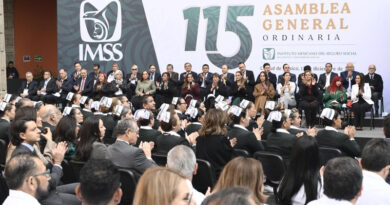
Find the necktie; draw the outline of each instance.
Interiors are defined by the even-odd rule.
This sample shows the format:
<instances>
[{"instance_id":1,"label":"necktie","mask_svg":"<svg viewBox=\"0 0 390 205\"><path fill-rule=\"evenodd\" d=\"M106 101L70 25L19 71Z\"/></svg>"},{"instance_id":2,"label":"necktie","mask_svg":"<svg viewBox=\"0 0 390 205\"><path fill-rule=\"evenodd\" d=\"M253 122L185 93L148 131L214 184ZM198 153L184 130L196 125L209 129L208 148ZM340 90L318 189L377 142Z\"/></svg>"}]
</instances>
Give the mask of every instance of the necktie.
<instances>
[{"instance_id":1,"label":"necktie","mask_svg":"<svg viewBox=\"0 0 390 205\"><path fill-rule=\"evenodd\" d=\"M373 80L373 75L369 75L371 76L371 80Z\"/></svg>"},{"instance_id":2,"label":"necktie","mask_svg":"<svg viewBox=\"0 0 390 205\"><path fill-rule=\"evenodd\" d=\"M154 73L152 73L151 76L151 80L154 80Z\"/></svg>"},{"instance_id":3,"label":"necktie","mask_svg":"<svg viewBox=\"0 0 390 205\"><path fill-rule=\"evenodd\" d=\"M81 84L80 91L83 91L84 90L85 78L83 78Z\"/></svg>"}]
</instances>

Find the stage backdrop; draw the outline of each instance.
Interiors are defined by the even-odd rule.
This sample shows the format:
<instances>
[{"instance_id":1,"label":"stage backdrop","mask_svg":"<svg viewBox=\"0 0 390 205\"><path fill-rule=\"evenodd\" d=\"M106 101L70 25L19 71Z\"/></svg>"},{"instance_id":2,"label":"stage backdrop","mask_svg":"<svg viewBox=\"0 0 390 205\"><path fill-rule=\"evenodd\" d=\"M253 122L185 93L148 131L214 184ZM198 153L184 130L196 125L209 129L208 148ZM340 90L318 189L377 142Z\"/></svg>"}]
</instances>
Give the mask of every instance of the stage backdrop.
<instances>
[{"instance_id":1,"label":"stage backdrop","mask_svg":"<svg viewBox=\"0 0 390 205\"><path fill-rule=\"evenodd\" d=\"M333 63L334 71L338 73L345 69L346 62L353 62L357 71L367 73L369 64L375 64L378 72L384 78L384 88L385 110L390 111L389 71L387 67L390 50L390 13L390 1L376 0L367 1L361 0L338 1L300 0L224 0L167 0L163 1L149 0L71 0L63 1L58 0L58 67L72 70L74 61L81 61L83 66L91 70L93 63L100 63L104 72L110 70L112 63L116 62L128 73L132 64L137 64L141 70L146 69L148 65L155 64L162 73L170 62L178 73L183 71L185 62L192 63L194 71L199 72L203 64L208 63L212 72L219 72L222 64L229 64L232 73L237 69L238 62L245 62L248 69L253 70L257 76L263 63L269 62L274 73L281 74L283 63L289 63L292 72L298 74L302 72L303 66L310 65L317 74L324 72L324 65L328 62Z\"/></svg>"}]
</instances>

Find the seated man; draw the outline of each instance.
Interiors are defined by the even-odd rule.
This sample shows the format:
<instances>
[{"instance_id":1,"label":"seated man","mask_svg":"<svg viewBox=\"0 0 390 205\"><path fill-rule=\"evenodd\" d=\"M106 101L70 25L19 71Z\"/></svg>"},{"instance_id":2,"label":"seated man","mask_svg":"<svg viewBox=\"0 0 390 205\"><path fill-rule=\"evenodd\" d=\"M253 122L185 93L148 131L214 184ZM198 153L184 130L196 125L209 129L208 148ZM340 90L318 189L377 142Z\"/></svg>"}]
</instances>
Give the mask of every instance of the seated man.
<instances>
[{"instance_id":1,"label":"seated man","mask_svg":"<svg viewBox=\"0 0 390 205\"><path fill-rule=\"evenodd\" d=\"M296 76L295 74L290 72L290 66L287 64L283 64L283 69L284 73L290 73L291 79L290 77L290 82L292 82L296 83ZM278 76L278 83L281 83L283 86L284 82L283 75L284 74Z\"/></svg>"},{"instance_id":2,"label":"seated man","mask_svg":"<svg viewBox=\"0 0 390 205\"><path fill-rule=\"evenodd\" d=\"M339 76L334 72L332 72L332 64L330 63L326 63L325 68L325 70L326 72L320 75L318 82L319 89L323 92L328 88L332 81L334 77Z\"/></svg>"},{"instance_id":3,"label":"seated man","mask_svg":"<svg viewBox=\"0 0 390 205\"><path fill-rule=\"evenodd\" d=\"M53 104L57 102L57 97L52 94L54 94L59 91L58 87L57 86L56 81L52 76L50 71L45 71L43 76L43 80L40 83L38 87L37 95L33 98L34 101L38 101L40 100L46 103L48 103Z\"/></svg>"},{"instance_id":4,"label":"seated man","mask_svg":"<svg viewBox=\"0 0 390 205\"><path fill-rule=\"evenodd\" d=\"M372 64L373 65L369 65L369 73L366 75L365 75L364 79L366 83L369 83L371 90L371 94L373 102L374 100L375 112L375 116L378 117L379 115L378 111L379 107L378 103L378 99L381 98L383 90L383 81L381 75L375 73L376 69L376 66Z\"/></svg>"},{"instance_id":5,"label":"seated man","mask_svg":"<svg viewBox=\"0 0 390 205\"><path fill-rule=\"evenodd\" d=\"M122 196L122 192L120 180L120 173L117 167L114 166L113 163L105 159L99 160L89 160L80 171L80 185L76 189L77 197L81 200L83 205L89 205L93 204L98 205L115 205L120 203Z\"/></svg>"},{"instance_id":6,"label":"seated man","mask_svg":"<svg viewBox=\"0 0 390 205\"><path fill-rule=\"evenodd\" d=\"M355 79L358 72L354 71L354 66L350 61L346 66L346 70L340 73L340 77L342 78L342 82L344 87L347 91L347 96L350 97L351 92L352 88L352 84L353 86L355 83Z\"/></svg>"},{"instance_id":7,"label":"seated man","mask_svg":"<svg viewBox=\"0 0 390 205\"><path fill-rule=\"evenodd\" d=\"M340 157L330 160L326 165L325 170L323 175L324 183L323 181L324 196L319 199L310 202L308 205L321 205L330 204L334 205L351 204L355 204L358 199L361 195L362 191L362 181L363 177L361 168L356 160L348 157Z\"/></svg>"},{"instance_id":8,"label":"seated man","mask_svg":"<svg viewBox=\"0 0 390 205\"><path fill-rule=\"evenodd\" d=\"M33 74L30 72L26 72L26 81L23 81L19 90L19 93L22 98L26 98L33 99L31 98L37 94L38 87L38 83L33 79Z\"/></svg>"},{"instance_id":9,"label":"seated man","mask_svg":"<svg viewBox=\"0 0 390 205\"><path fill-rule=\"evenodd\" d=\"M140 148L133 146L136 144L139 130L136 121L133 119L124 119L119 121L115 128L114 132L116 135L116 142L107 148L107 158L109 159L117 166L128 169L134 172L137 178L141 176L149 167L156 165L151 157L151 144L147 142L140 142Z\"/></svg>"},{"instance_id":10,"label":"seated man","mask_svg":"<svg viewBox=\"0 0 390 205\"><path fill-rule=\"evenodd\" d=\"M388 204L390 201L390 185L386 183L385 179L389 173L390 165L390 144L382 139L371 139L365 146L362 153L362 157L360 162L363 169L363 186L364 188L361 196L356 203L357 205L372 204L380 205L381 204Z\"/></svg>"}]
</instances>

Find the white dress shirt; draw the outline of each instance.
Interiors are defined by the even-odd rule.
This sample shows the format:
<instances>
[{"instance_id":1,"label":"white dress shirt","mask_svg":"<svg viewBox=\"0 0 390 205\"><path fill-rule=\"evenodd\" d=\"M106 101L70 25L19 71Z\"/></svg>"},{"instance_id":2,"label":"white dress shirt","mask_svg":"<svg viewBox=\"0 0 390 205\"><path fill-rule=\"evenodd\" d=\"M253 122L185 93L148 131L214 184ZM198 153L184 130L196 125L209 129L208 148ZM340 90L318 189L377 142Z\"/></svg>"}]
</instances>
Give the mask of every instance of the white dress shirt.
<instances>
[{"instance_id":1,"label":"white dress shirt","mask_svg":"<svg viewBox=\"0 0 390 205\"><path fill-rule=\"evenodd\" d=\"M328 87L329 86L331 82L330 81L331 77L331 73L325 73L326 79L326 83L324 89Z\"/></svg>"},{"instance_id":2,"label":"white dress shirt","mask_svg":"<svg viewBox=\"0 0 390 205\"><path fill-rule=\"evenodd\" d=\"M205 195L199 192L194 188L193 189L192 182L190 180L186 179L186 182L188 186L191 191L189 192L192 192L192 200L196 202L196 205L200 205L203 201L205 199Z\"/></svg>"},{"instance_id":3,"label":"white dress shirt","mask_svg":"<svg viewBox=\"0 0 390 205\"><path fill-rule=\"evenodd\" d=\"M381 205L390 204L390 185L386 183L386 181L379 175L373 172L365 170L363 170L363 188L361 196L358 199L356 205L363 205L370 204Z\"/></svg>"},{"instance_id":4,"label":"white dress shirt","mask_svg":"<svg viewBox=\"0 0 390 205\"><path fill-rule=\"evenodd\" d=\"M306 195L304 187L304 185L302 185L299 190L291 199L291 204L294 205L305 205L306 199ZM317 198L319 198L323 197L323 192L322 183L319 182L318 184L317 191Z\"/></svg>"},{"instance_id":5,"label":"white dress shirt","mask_svg":"<svg viewBox=\"0 0 390 205\"><path fill-rule=\"evenodd\" d=\"M33 197L33 196L22 191L9 189L9 195L4 202L3 205L19 205L23 204L30 205L40 205L40 204L37 199Z\"/></svg>"},{"instance_id":6,"label":"white dress shirt","mask_svg":"<svg viewBox=\"0 0 390 205\"><path fill-rule=\"evenodd\" d=\"M323 197L317 200L311 201L311 202L307 204L310 205L354 205L349 201L344 200L340 200L332 199L330 198L325 195Z\"/></svg>"}]
</instances>

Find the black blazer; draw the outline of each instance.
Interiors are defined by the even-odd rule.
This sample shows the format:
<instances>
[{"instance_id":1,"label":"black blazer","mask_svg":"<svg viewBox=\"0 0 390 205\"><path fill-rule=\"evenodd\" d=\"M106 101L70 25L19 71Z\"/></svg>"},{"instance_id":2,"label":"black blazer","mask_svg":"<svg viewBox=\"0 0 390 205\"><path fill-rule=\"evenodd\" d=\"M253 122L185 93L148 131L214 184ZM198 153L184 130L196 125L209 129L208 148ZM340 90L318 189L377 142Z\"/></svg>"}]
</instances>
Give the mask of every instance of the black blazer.
<instances>
[{"instance_id":1,"label":"black blazer","mask_svg":"<svg viewBox=\"0 0 390 205\"><path fill-rule=\"evenodd\" d=\"M222 135L211 135L207 136L200 136L196 139L197 143L196 148L196 158L203 159L209 162L215 170L217 178L218 178L223 168L234 156L234 151L230 144L230 142L226 136Z\"/></svg>"},{"instance_id":2,"label":"black blazer","mask_svg":"<svg viewBox=\"0 0 390 205\"><path fill-rule=\"evenodd\" d=\"M169 88L165 89L162 81L160 84L160 87L157 87L156 91L156 95L159 97L154 99L161 102L159 103L164 103L171 104L172 100L172 99L177 93L177 88L173 82L172 81L168 81L168 87Z\"/></svg>"},{"instance_id":3,"label":"black blazer","mask_svg":"<svg viewBox=\"0 0 390 205\"><path fill-rule=\"evenodd\" d=\"M256 137L253 132L237 127L234 126L227 134L230 140L231 139L235 138L237 139L237 143L234 148L247 150L251 156L252 155L256 152L265 150L262 144L259 140L256 139Z\"/></svg>"},{"instance_id":4,"label":"black blazer","mask_svg":"<svg viewBox=\"0 0 390 205\"><path fill-rule=\"evenodd\" d=\"M138 80L141 79L141 74L139 73L137 73L137 78L133 84L130 79L131 75L131 73L126 75L126 86L128 89L128 96L127 96L130 100L132 96L135 96L135 90L137 86Z\"/></svg>"},{"instance_id":5,"label":"black blazer","mask_svg":"<svg viewBox=\"0 0 390 205\"><path fill-rule=\"evenodd\" d=\"M56 83L56 80L53 78L51 78L48 83L46 87L46 92L49 96L49 94L53 94L59 91L58 87ZM44 86L45 81L43 78L40 82L38 89L39 90L41 90Z\"/></svg>"},{"instance_id":6,"label":"black blazer","mask_svg":"<svg viewBox=\"0 0 390 205\"><path fill-rule=\"evenodd\" d=\"M99 73L95 75L95 73L93 71L89 73L87 77L93 79L94 82L96 80L97 81L98 76L100 73L104 73L103 72L99 72Z\"/></svg>"},{"instance_id":7,"label":"black blazer","mask_svg":"<svg viewBox=\"0 0 390 205\"><path fill-rule=\"evenodd\" d=\"M340 77L342 78L342 83L345 89L347 89L349 86L349 81L347 80L348 72L349 71L344 71L340 73ZM356 75L359 73L355 71L353 71L352 73L351 86L350 84L352 90L352 85L356 84L355 83Z\"/></svg>"},{"instance_id":8,"label":"black blazer","mask_svg":"<svg viewBox=\"0 0 390 205\"><path fill-rule=\"evenodd\" d=\"M90 96L92 94L94 82L94 79L92 78L87 77L85 80L84 87L84 89L81 94L83 96ZM77 80L72 87L72 91L74 92L78 92L81 88L82 78L81 78L77 79ZM79 88L78 90L74 90L73 86L75 85L79 86Z\"/></svg>"},{"instance_id":9,"label":"black blazer","mask_svg":"<svg viewBox=\"0 0 390 205\"><path fill-rule=\"evenodd\" d=\"M179 84L181 85L183 84L185 79L184 77L187 73L188 72L184 72L180 74ZM198 82L198 76L196 72L193 71L189 72L193 75L194 81L194 82Z\"/></svg>"},{"instance_id":10,"label":"black blazer","mask_svg":"<svg viewBox=\"0 0 390 205\"><path fill-rule=\"evenodd\" d=\"M288 129L288 132L293 135L296 136L297 134L302 132L304 136L307 135L305 131L300 129L295 129L292 128Z\"/></svg>"},{"instance_id":11,"label":"black blazer","mask_svg":"<svg viewBox=\"0 0 390 205\"><path fill-rule=\"evenodd\" d=\"M255 80L254 76L253 71L249 70L246 70L246 75L248 79L248 81L246 82L249 86L254 87L256 83Z\"/></svg>"},{"instance_id":12,"label":"black blazer","mask_svg":"<svg viewBox=\"0 0 390 205\"><path fill-rule=\"evenodd\" d=\"M154 82L161 82L162 78L160 73L156 72L154 74ZM151 81L151 74L149 71L149 78Z\"/></svg>"},{"instance_id":13,"label":"black blazer","mask_svg":"<svg viewBox=\"0 0 390 205\"><path fill-rule=\"evenodd\" d=\"M230 73L227 73L226 84L227 85L229 86L234 83L234 74ZM224 74L221 74L220 76L221 82L222 80L222 75Z\"/></svg>"},{"instance_id":14,"label":"black blazer","mask_svg":"<svg viewBox=\"0 0 390 205\"><path fill-rule=\"evenodd\" d=\"M90 111L86 111L85 108L83 109L81 109L81 113L82 111L84 121L89 117L93 116L93 113Z\"/></svg>"},{"instance_id":15,"label":"black blazer","mask_svg":"<svg viewBox=\"0 0 390 205\"><path fill-rule=\"evenodd\" d=\"M73 80L68 77L64 80L63 81L61 87L59 89L63 90L61 92L61 98L65 99L66 98L68 93L72 91L73 87L73 82L74 84Z\"/></svg>"},{"instance_id":16,"label":"black blazer","mask_svg":"<svg viewBox=\"0 0 390 205\"><path fill-rule=\"evenodd\" d=\"M267 150L271 152L273 152L282 156L284 160L285 159L288 160L293 146L297 138L294 135L285 133L277 132L272 132L268 135L267 142Z\"/></svg>"},{"instance_id":17,"label":"black blazer","mask_svg":"<svg viewBox=\"0 0 390 205\"><path fill-rule=\"evenodd\" d=\"M202 125L201 123L192 123L188 125L185 129L185 131L187 134L188 135L192 134L193 132L197 132L201 129Z\"/></svg>"},{"instance_id":18,"label":"black blazer","mask_svg":"<svg viewBox=\"0 0 390 205\"><path fill-rule=\"evenodd\" d=\"M173 135L166 133L159 135L157 138L155 150L155 153L159 154L166 155L169 151L170 150L177 145L185 145L190 147L190 145L186 138L184 138L180 136Z\"/></svg>"},{"instance_id":19,"label":"black blazer","mask_svg":"<svg viewBox=\"0 0 390 205\"><path fill-rule=\"evenodd\" d=\"M8 122L8 121L4 119L0 119L0 139L4 140L6 143L6 145L8 145L10 141L10 122ZM2 152L4 151L3 149Z\"/></svg>"},{"instance_id":20,"label":"black blazer","mask_svg":"<svg viewBox=\"0 0 390 205\"><path fill-rule=\"evenodd\" d=\"M98 84L97 82L94 86L92 93L92 97L95 101L99 101L103 96L108 96L108 95L110 91L110 87L108 83L103 83L102 85L102 89L100 90L97 89Z\"/></svg>"},{"instance_id":21,"label":"black blazer","mask_svg":"<svg viewBox=\"0 0 390 205\"><path fill-rule=\"evenodd\" d=\"M363 77L365 77L365 81L367 84L368 82L370 86L374 86L374 87L373 91L375 92L379 92L381 95L383 91L383 81L381 75L374 73L374 75L373 79L370 79L370 75L368 74L367 74Z\"/></svg>"},{"instance_id":22,"label":"black blazer","mask_svg":"<svg viewBox=\"0 0 390 205\"><path fill-rule=\"evenodd\" d=\"M325 130L320 130L315 137L317 141L319 146L331 147L340 149L343 152L349 156L353 157L357 157L360 156L360 148L356 141L354 140L350 140L348 135L344 134L345 133L338 132L331 130L327 130L323 129Z\"/></svg>"},{"instance_id":23,"label":"black blazer","mask_svg":"<svg viewBox=\"0 0 390 205\"><path fill-rule=\"evenodd\" d=\"M209 84L206 89L207 91L207 93L206 98L208 94L214 94L215 98L216 97L219 95L221 95L225 97L226 99L230 94L230 87L229 87L223 83L222 82L218 82L218 87L213 89L212 91L211 87L212 89L212 84Z\"/></svg>"},{"instance_id":24,"label":"black blazer","mask_svg":"<svg viewBox=\"0 0 390 205\"><path fill-rule=\"evenodd\" d=\"M206 75L205 84L206 89L212 82L213 79L211 71L210 73L209 71ZM198 74L198 83L201 88L202 88L201 86L203 82L203 78L201 78L201 74L204 74L202 73L204 72Z\"/></svg>"},{"instance_id":25,"label":"black blazer","mask_svg":"<svg viewBox=\"0 0 390 205\"><path fill-rule=\"evenodd\" d=\"M305 73L301 73L298 78L298 87L302 87L300 86L304 85L302 78L304 74ZM315 81L318 81L317 75L314 73L313 74Z\"/></svg>"},{"instance_id":26,"label":"black blazer","mask_svg":"<svg viewBox=\"0 0 390 205\"><path fill-rule=\"evenodd\" d=\"M271 132L272 128L272 123L267 120L265 120L262 126L263 130L262 140L267 140L268 136Z\"/></svg>"},{"instance_id":27,"label":"black blazer","mask_svg":"<svg viewBox=\"0 0 390 205\"><path fill-rule=\"evenodd\" d=\"M309 94L309 87L302 83L302 84L299 89L299 93L301 100L303 100L308 102L312 102L318 100L319 92L317 84L313 85L311 89L311 94Z\"/></svg>"},{"instance_id":28,"label":"black blazer","mask_svg":"<svg viewBox=\"0 0 390 205\"><path fill-rule=\"evenodd\" d=\"M296 75L295 74L290 72L290 77L291 75L290 82L292 82L296 83ZM284 82L283 75L279 75L278 78L278 83L281 83L283 86Z\"/></svg>"},{"instance_id":29,"label":"black blazer","mask_svg":"<svg viewBox=\"0 0 390 205\"><path fill-rule=\"evenodd\" d=\"M325 90L326 80L326 73L324 73L320 75L318 82L319 89L323 91ZM331 72L330 76L330 80L329 85L331 84L334 77L338 76L335 72Z\"/></svg>"},{"instance_id":30,"label":"black blazer","mask_svg":"<svg viewBox=\"0 0 390 205\"><path fill-rule=\"evenodd\" d=\"M31 98L31 97L36 95L38 90L38 83L34 80L33 80L28 84L27 85L27 80L23 80L20 88L19 89L19 94L23 93L24 89L28 89L28 96L26 97L30 98Z\"/></svg>"},{"instance_id":31,"label":"black blazer","mask_svg":"<svg viewBox=\"0 0 390 205\"><path fill-rule=\"evenodd\" d=\"M118 88L117 85L117 84L115 80L113 80L110 84L109 82L106 88L107 90L107 95L112 97L116 96L115 93L116 92L120 89L119 88L122 90L123 95L127 96L131 96L130 95L128 86L123 79L122 84L120 84Z\"/></svg>"},{"instance_id":32,"label":"black blazer","mask_svg":"<svg viewBox=\"0 0 390 205\"><path fill-rule=\"evenodd\" d=\"M276 88L277 78L275 74L271 72L270 72L266 75L268 75L268 80L273 84L274 88ZM256 84L260 83L260 73L257 77L256 82Z\"/></svg>"},{"instance_id":33,"label":"black blazer","mask_svg":"<svg viewBox=\"0 0 390 205\"><path fill-rule=\"evenodd\" d=\"M138 147L141 141L142 142L154 142L155 146L153 150L151 151L155 151L156 148L157 138L160 134L161 136L161 132L157 130L153 129L148 129L140 128L139 131L139 138L137 139L136 146Z\"/></svg>"}]
</instances>

